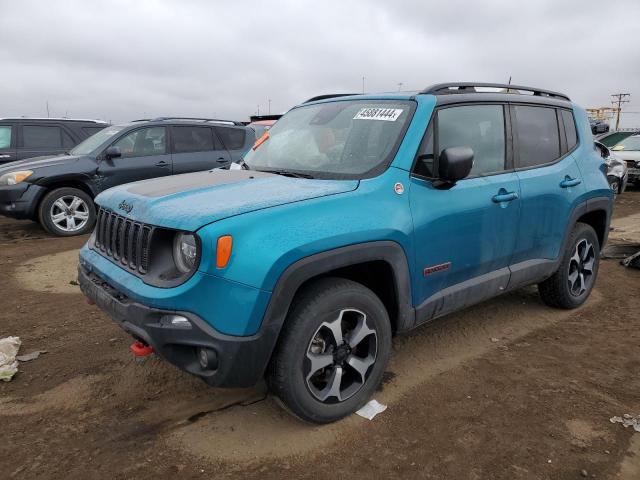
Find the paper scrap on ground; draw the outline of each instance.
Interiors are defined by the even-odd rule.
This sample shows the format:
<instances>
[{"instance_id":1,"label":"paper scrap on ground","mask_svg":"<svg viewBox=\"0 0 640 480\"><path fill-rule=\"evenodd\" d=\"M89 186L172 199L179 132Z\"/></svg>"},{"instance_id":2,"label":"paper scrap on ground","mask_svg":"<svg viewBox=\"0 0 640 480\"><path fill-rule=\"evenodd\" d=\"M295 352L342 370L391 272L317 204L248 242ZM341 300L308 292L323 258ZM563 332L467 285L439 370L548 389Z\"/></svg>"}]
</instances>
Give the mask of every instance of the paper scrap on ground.
<instances>
[{"instance_id":1,"label":"paper scrap on ground","mask_svg":"<svg viewBox=\"0 0 640 480\"><path fill-rule=\"evenodd\" d=\"M619 416L615 416L609 419L611 423L621 423L625 428L629 427L633 427L636 432L640 432L640 415L634 416L629 414L625 414L621 417Z\"/></svg>"},{"instance_id":2,"label":"paper scrap on ground","mask_svg":"<svg viewBox=\"0 0 640 480\"><path fill-rule=\"evenodd\" d=\"M372 420L376 415L386 410L387 406L379 403L375 400L371 400L360 409L356 412L359 416L369 419L367 420Z\"/></svg>"},{"instance_id":3,"label":"paper scrap on ground","mask_svg":"<svg viewBox=\"0 0 640 480\"><path fill-rule=\"evenodd\" d=\"M35 351L28 354L23 355L19 356L16 356L16 360L20 362L26 362L37 359L41 354L44 354L48 352L46 351Z\"/></svg>"},{"instance_id":4,"label":"paper scrap on ground","mask_svg":"<svg viewBox=\"0 0 640 480\"><path fill-rule=\"evenodd\" d=\"M15 359L22 341L17 337L6 337L1 339L0 340L0 380L6 381L10 381L13 376L17 371L18 363Z\"/></svg>"}]
</instances>

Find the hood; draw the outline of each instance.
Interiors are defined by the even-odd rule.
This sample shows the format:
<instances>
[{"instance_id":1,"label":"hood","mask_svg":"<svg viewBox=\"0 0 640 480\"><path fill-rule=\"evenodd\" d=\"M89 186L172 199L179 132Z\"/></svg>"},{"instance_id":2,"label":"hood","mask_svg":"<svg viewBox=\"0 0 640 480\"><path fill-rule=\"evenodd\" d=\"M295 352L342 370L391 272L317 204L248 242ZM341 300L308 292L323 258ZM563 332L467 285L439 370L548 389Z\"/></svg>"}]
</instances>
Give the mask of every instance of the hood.
<instances>
[{"instance_id":1,"label":"hood","mask_svg":"<svg viewBox=\"0 0 640 480\"><path fill-rule=\"evenodd\" d=\"M32 170L38 168L46 167L59 164L76 162L79 157L70 155L61 155L57 156L53 155L54 156L43 156L30 158L7 163L0 165L0 174L6 173L17 170Z\"/></svg>"},{"instance_id":2,"label":"hood","mask_svg":"<svg viewBox=\"0 0 640 480\"><path fill-rule=\"evenodd\" d=\"M640 161L640 151L634 150L624 151L626 150L616 150L614 152L617 157L626 161L628 160L639 161Z\"/></svg>"},{"instance_id":3,"label":"hood","mask_svg":"<svg viewBox=\"0 0 640 480\"><path fill-rule=\"evenodd\" d=\"M95 198L97 204L134 220L164 227L190 231L194 231L207 224L229 217L258 210L310 199L352 191L358 187L358 180L319 180L294 178L262 172L245 170L213 170L165 177L122 185L105 191Z\"/></svg>"}]
</instances>

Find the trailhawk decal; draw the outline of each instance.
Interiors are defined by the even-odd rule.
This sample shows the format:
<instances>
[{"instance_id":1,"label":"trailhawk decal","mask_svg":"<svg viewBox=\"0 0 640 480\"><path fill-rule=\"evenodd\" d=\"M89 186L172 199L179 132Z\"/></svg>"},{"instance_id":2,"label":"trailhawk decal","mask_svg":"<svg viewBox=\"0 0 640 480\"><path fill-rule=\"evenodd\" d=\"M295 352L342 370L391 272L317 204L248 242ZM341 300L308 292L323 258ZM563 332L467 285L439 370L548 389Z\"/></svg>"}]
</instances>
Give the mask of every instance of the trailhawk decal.
<instances>
[{"instance_id":1,"label":"trailhawk decal","mask_svg":"<svg viewBox=\"0 0 640 480\"><path fill-rule=\"evenodd\" d=\"M375 120L392 121L396 121L399 116L403 113L404 109L384 108L361 108L358 112L353 119L364 120Z\"/></svg>"},{"instance_id":2,"label":"trailhawk decal","mask_svg":"<svg viewBox=\"0 0 640 480\"><path fill-rule=\"evenodd\" d=\"M449 269L451 265L451 262L448 262L436 265L427 267L424 268L423 275L425 276L442 271Z\"/></svg>"}]
</instances>

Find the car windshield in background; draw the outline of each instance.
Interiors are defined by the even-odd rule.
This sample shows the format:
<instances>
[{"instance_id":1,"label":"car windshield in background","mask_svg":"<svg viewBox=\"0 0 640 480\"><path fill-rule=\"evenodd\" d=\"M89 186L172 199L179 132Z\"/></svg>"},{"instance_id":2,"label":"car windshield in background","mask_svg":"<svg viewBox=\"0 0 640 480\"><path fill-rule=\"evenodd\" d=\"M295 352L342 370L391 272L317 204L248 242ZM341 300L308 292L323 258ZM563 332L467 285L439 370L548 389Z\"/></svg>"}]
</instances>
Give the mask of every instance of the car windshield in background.
<instances>
[{"instance_id":1,"label":"car windshield in background","mask_svg":"<svg viewBox=\"0 0 640 480\"><path fill-rule=\"evenodd\" d=\"M101 130L97 133L91 136L79 144L69 152L74 155L87 155L91 153L104 142L118 133L123 130L126 126L110 126Z\"/></svg>"},{"instance_id":2,"label":"car windshield in background","mask_svg":"<svg viewBox=\"0 0 640 480\"><path fill-rule=\"evenodd\" d=\"M318 178L362 178L382 170L390 162L398 147L416 104L410 101L378 101L354 100L333 102L305 106L294 109L281 118L270 130L257 140L253 148L245 157L245 161L251 169L270 171L281 171L302 173Z\"/></svg>"},{"instance_id":3,"label":"car windshield in background","mask_svg":"<svg viewBox=\"0 0 640 480\"><path fill-rule=\"evenodd\" d=\"M631 151L640 151L640 136L632 136L628 137L615 145L614 150Z\"/></svg>"}]
</instances>

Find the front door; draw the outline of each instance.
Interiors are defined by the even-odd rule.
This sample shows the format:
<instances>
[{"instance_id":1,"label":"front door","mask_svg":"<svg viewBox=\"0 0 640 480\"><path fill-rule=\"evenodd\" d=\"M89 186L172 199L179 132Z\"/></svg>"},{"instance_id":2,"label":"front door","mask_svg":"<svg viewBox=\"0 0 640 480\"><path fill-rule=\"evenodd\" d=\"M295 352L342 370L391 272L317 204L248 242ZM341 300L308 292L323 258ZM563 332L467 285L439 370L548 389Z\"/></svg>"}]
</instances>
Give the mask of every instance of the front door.
<instances>
[{"instance_id":1,"label":"front door","mask_svg":"<svg viewBox=\"0 0 640 480\"><path fill-rule=\"evenodd\" d=\"M518 178L511 166L511 148L505 120L506 107L500 104L484 105L474 104L442 108L437 111L420 148L420 160L414 169L411 182L410 201L414 223L416 271L420 278L416 283L414 295L419 323L496 295L505 289L509 281L509 265L514 251L520 211L519 199L520 191ZM437 174L438 152L454 146L467 146L474 150L474 165L469 176L450 188L438 184Z\"/></svg>"},{"instance_id":2,"label":"front door","mask_svg":"<svg viewBox=\"0 0 640 480\"><path fill-rule=\"evenodd\" d=\"M103 158L100 162L98 167L99 191L121 184L152 178L171 175L172 171L172 159L167 147L168 143L166 126L142 127L129 132L117 140L111 145L120 148L122 156L110 159Z\"/></svg>"},{"instance_id":3,"label":"front door","mask_svg":"<svg viewBox=\"0 0 640 480\"><path fill-rule=\"evenodd\" d=\"M16 127L11 125L0 125L0 164L1 164L17 160L16 153Z\"/></svg>"},{"instance_id":4,"label":"front door","mask_svg":"<svg viewBox=\"0 0 640 480\"><path fill-rule=\"evenodd\" d=\"M172 134L173 153L172 157L173 163L173 173L176 174L207 170L228 166L231 162L231 157L227 151L223 146L211 126L171 126Z\"/></svg>"}]
</instances>

